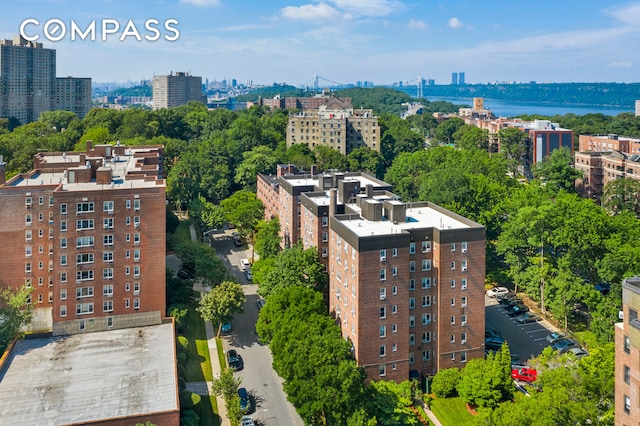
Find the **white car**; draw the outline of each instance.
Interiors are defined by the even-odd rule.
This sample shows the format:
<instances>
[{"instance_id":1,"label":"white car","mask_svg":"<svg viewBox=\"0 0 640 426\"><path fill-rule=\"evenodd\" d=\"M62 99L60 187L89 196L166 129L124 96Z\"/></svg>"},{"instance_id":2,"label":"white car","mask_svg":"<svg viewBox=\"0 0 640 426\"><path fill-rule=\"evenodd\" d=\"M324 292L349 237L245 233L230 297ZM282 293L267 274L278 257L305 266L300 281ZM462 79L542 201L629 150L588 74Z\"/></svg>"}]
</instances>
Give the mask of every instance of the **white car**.
<instances>
[{"instance_id":1,"label":"white car","mask_svg":"<svg viewBox=\"0 0 640 426\"><path fill-rule=\"evenodd\" d=\"M509 290L505 287L494 287L486 292L486 296L493 298L497 297L497 296L509 293Z\"/></svg>"},{"instance_id":2,"label":"white car","mask_svg":"<svg viewBox=\"0 0 640 426\"><path fill-rule=\"evenodd\" d=\"M248 259L244 258L245 259L241 259L240 263L240 267L242 271L247 271L251 266L251 264Z\"/></svg>"}]
</instances>

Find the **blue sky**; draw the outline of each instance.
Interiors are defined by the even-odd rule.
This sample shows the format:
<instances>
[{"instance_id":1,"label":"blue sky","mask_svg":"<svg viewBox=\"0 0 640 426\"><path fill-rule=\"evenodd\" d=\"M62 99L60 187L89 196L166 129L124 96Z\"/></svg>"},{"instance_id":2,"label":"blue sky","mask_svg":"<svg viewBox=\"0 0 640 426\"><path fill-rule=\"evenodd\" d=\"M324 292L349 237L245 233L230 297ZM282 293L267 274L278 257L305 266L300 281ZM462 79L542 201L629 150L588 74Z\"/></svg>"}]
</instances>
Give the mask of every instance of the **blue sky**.
<instances>
[{"instance_id":1,"label":"blue sky","mask_svg":"<svg viewBox=\"0 0 640 426\"><path fill-rule=\"evenodd\" d=\"M137 80L175 71L185 71L211 79L235 78L241 82L303 84L317 75L342 84L364 79L379 84L433 77L437 84L449 84L453 71L464 71L469 84L496 81L579 82L640 82L640 1L542 0L531 2L496 0L485 2L466 0L433 1L429 0L166 0L150 1L98 0L15 0L2 5L0 20L0 38L10 38L19 32L20 25L26 18L36 18L41 24L26 27L30 35L39 35L46 46L57 50L59 76L91 77L96 82ZM151 17L160 20L161 36L172 35L162 29L162 21L175 18L180 35L177 41L138 41L131 36L122 41L118 40L127 21L132 20L142 37L149 34L143 23ZM72 19L83 30L94 18L100 26L103 19L116 19L121 25L121 31L104 41L98 40L69 40ZM67 37L57 42L46 41L43 34L44 23L53 18L61 19L68 29Z\"/></svg>"}]
</instances>

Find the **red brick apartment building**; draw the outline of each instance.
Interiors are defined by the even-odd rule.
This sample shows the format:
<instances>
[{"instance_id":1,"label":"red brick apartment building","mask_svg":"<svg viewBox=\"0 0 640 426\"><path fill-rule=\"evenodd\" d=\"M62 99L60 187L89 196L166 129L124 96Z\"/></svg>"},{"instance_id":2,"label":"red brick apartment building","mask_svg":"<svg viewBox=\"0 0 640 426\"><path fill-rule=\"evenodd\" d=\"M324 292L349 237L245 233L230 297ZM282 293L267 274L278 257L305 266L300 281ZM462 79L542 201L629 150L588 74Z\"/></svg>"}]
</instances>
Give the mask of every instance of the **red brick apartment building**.
<instances>
[{"instance_id":1,"label":"red brick apartment building","mask_svg":"<svg viewBox=\"0 0 640 426\"><path fill-rule=\"evenodd\" d=\"M623 321L616 324L615 331L615 425L620 426L630 426L640 424L640 322L638 318L638 312L640 308L640 277L635 276L624 280L622 284L623 308Z\"/></svg>"},{"instance_id":2,"label":"red brick apartment building","mask_svg":"<svg viewBox=\"0 0 640 426\"><path fill-rule=\"evenodd\" d=\"M149 146L93 145L89 142L85 153L41 153L35 156L34 169L29 173L17 175L6 182L5 165L0 161L0 279L0 288L26 286L34 288L30 301L35 315L29 329L61 335L160 324L165 312L165 211L166 189L162 174L162 146Z\"/></svg>"},{"instance_id":3,"label":"red brick apartment building","mask_svg":"<svg viewBox=\"0 0 640 426\"><path fill-rule=\"evenodd\" d=\"M352 342L357 363L365 368L369 379L404 380L408 378L434 374L441 368L461 367L470 359L484 356L484 333L485 227L431 203L403 203L391 190L391 186L363 173L333 173L335 174L279 176L279 191L292 195L283 199L289 204L271 209L300 222L299 237L305 247L316 247L329 275L329 310L341 327L343 336ZM298 187L300 203L293 195Z\"/></svg>"}]
</instances>

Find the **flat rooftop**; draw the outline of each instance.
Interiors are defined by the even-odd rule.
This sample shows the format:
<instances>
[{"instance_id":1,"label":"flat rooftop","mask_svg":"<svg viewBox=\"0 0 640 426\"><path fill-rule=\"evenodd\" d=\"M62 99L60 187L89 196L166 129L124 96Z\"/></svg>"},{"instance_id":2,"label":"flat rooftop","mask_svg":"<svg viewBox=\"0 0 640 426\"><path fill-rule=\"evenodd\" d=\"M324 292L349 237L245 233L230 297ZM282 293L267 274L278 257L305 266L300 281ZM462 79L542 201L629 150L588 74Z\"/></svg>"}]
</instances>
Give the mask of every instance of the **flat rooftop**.
<instances>
[{"instance_id":1,"label":"flat rooftop","mask_svg":"<svg viewBox=\"0 0 640 426\"><path fill-rule=\"evenodd\" d=\"M360 218L360 219L341 220L341 223L359 237L387 235L400 233L404 230L415 229L436 228L441 230L462 229L470 229L472 226L457 219L456 217L450 216L431 207L423 206L421 207L408 207L406 210L406 216L407 220L396 224L386 219L378 221L372 221Z\"/></svg>"},{"instance_id":2,"label":"flat rooftop","mask_svg":"<svg viewBox=\"0 0 640 426\"><path fill-rule=\"evenodd\" d=\"M153 326L19 341L11 352L6 370L0 377L0 423L8 425L54 425L95 421L178 409L178 399L174 355L175 347L173 326L169 323Z\"/></svg>"},{"instance_id":3,"label":"flat rooftop","mask_svg":"<svg viewBox=\"0 0 640 426\"><path fill-rule=\"evenodd\" d=\"M333 176L329 174L319 174L314 176L308 175L284 175L285 181L293 187L300 186L314 186L319 187L319 178L322 176ZM365 174L361 174L359 175L344 175L343 181L348 182L352 182L356 181L360 183L360 187L364 188L368 185L372 185L375 191L376 190L382 187L388 187L389 185Z\"/></svg>"}]
</instances>

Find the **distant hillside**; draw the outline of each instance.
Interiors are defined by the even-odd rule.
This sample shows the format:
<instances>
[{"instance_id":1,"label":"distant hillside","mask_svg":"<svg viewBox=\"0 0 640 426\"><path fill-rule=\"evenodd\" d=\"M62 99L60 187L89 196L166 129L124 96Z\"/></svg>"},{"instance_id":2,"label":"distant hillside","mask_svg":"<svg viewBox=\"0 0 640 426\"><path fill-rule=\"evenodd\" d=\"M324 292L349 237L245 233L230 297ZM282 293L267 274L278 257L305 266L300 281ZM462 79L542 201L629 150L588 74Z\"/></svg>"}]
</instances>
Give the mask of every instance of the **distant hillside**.
<instances>
[{"instance_id":1,"label":"distant hillside","mask_svg":"<svg viewBox=\"0 0 640 426\"><path fill-rule=\"evenodd\" d=\"M145 96L152 97L152 86L134 86L129 88L122 88L116 89L106 94L112 96Z\"/></svg>"},{"instance_id":2,"label":"distant hillside","mask_svg":"<svg viewBox=\"0 0 640 426\"><path fill-rule=\"evenodd\" d=\"M427 100L430 96L445 97L483 97L487 99L522 102L532 102L562 104L615 106L626 108L634 108L636 99L640 99L640 83L556 83L544 84L529 83L525 84L478 84L457 86L453 85L445 85L425 86L424 91L424 96ZM403 91L415 95L415 88L405 87Z\"/></svg>"}]
</instances>

